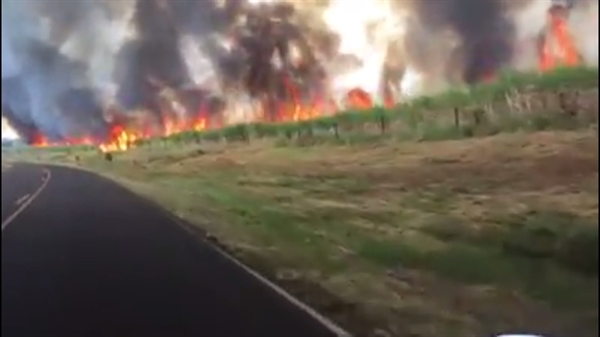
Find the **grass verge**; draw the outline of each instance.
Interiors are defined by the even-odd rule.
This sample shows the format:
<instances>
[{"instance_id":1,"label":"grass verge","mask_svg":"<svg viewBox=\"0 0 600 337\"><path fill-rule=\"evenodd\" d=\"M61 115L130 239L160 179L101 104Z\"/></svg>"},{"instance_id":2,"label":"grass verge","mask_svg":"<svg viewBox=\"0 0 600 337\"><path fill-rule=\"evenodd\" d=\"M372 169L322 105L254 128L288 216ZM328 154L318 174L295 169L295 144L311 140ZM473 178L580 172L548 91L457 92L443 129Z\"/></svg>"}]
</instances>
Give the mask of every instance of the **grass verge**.
<instances>
[{"instance_id":1,"label":"grass verge","mask_svg":"<svg viewBox=\"0 0 600 337\"><path fill-rule=\"evenodd\" d=\"M178 215L208 230L237 256L358 335L427 336L451 335L474 336L524 329L538 333L586 336L597 335L598 187L598 147L596 130L502 134L491 137L439 142L381 142L377 144L332 145L324 144L309 147L275 146L271 140L247 145L193 145L174 150L141 148L117 155L112 163L91 154L80 153L79 165L107 174L167 207ZM74 154L63 154L61 161L68 161ZM56 162L59 154L50 154Z\"/></svg>"},{"instance_id":2,"label":"grass verge","mask_svg":"<svg viewBox=\"0 0 600 337\"><path fill-rule=\"evenodd\" d=\"M503 75L499 83L422 99L394 110L352 113L321 120L290 125L252 125L152 141L129 152L116 154L112 162L105 161L92 150L67 148L38 151L9 151L4 158L71 163L110 176L208 231L239 258L359 336L481 336L519 330L550 335L598 336L598 205L597 70L572 69L539 76Z\"/></svg>"}]
</instances>

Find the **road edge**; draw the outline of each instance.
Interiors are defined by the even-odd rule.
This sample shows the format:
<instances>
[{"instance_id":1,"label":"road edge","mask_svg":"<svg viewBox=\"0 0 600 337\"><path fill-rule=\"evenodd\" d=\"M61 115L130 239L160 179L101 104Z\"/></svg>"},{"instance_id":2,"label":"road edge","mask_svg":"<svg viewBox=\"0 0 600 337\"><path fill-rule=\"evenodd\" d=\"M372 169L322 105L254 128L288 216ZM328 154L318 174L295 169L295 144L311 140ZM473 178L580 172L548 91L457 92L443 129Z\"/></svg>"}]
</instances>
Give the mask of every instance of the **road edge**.
<instances>
[{"instance_id":1,"label":"road edge","mask_svg":"<svg viewBox=\"0 0 600 337\"><path fill-rule=\"evenodd\" d=\"M37 197L40 193L44 190L51 178L51 173L49 169L43 167L42 174L43 172L42 178L43 182L42 183L35 192L19 206L16 211L11 214L7 219L2 222L1 227L1 231L4 231L6 227L14 221Z\"/></svg>"},{"instance_id":2,"label":"road edge","mask_svg":"<svg viewBox=\"0 0 600 337\"><path fill-rule=\"evenodd\" d=\"M147 204L157 209L177 226L195 239L200 240L220 255L281 296L289 302L324 326L338 337L353 337L350 333L328 318L281 287L241 261L221 247L218 243L211 239L211 234L206 230L189 222L173 213L157 202L144 195L135 192L117 181L111 176L102 174L83 167L69 165L38 163L26 163L44 167L49 171L52 167L63 169L70 169L89 173L114 185L142 200Z\"/></svg>"}]
</instances>

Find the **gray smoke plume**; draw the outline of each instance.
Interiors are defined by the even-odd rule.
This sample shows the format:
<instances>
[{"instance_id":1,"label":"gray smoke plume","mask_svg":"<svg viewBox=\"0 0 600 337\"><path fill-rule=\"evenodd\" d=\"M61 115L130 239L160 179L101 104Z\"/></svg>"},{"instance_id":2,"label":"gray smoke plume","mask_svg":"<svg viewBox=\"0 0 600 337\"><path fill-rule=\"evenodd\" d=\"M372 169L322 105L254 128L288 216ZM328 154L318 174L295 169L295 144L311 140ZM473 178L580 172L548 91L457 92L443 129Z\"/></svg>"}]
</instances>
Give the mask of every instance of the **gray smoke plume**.
<instances>
[{"instance_id":1,"label":"gray smoke plume","mask_svg":"<svg viewBox=\"0 0 600 337\"><path fill-rule=\"evenodd\" d=\"M102 137L110 126L105 120L106 106L117 106L122 115L136 109L158 117L166 113L162 93L167 89L177 92L182 103L193 115L208 106L213 113L225 113L223 99L241 94L261 101L269 113L282 101L309 99L325 92L332 77L362 66L360 57L339 52L340 36L326 24L322 14L332 1L281 1L249 5L248 0L30 0L2 0L2 113L23 138L30 141L40 134L56 139L84 136ZM519 17L518 13L534 13L539 24L531 29L536 32L541 29L550 0L411 0L393 1L392 12L405 16L405 33L389 39L385 61L380 70L382 88L398 91L409 66L421 72L428 89L441 82L452 84L475 83L505 66L512 66L526 59L515 50L528 23ZM581 43L583 55L597 63L597 40L595 44ZM578 0L568 3L575 10L597 5L597 1ZM578 23L579 31L589 31L591 25ZM597 17L594 34L597 38Z\"/></svg>"},{"instance_id":2,"label":"gray smoke plume","mask_svg":"<svg viewBox=\"0 0 600 337\"><path fill-rule=\"evenodd\" d=\"M68 136L94 135L102 120L101 109L88 75L89 57L77 59L68 55L60 48L66 46L73 32L85 33L78 29L84 25L81 21L90 11L91 1L57 1L51 3L40 1L2 1L2 101L3 113L24 139L31 140L42 134L51 139L61 139ZM77 109L65 108L70 106L74 92L89 92L88 98L76 98L86 104L77 104Z\"/></svg>"}]
</instances>

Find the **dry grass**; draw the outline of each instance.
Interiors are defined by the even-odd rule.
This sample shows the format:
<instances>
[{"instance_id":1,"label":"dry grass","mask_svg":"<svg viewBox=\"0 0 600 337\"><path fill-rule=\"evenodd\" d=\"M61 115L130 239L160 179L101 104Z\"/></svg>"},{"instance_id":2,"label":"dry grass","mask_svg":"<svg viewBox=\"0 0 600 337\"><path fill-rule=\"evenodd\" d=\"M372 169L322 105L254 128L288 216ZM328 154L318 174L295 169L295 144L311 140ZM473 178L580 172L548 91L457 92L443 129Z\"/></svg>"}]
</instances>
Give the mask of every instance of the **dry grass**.
<instances>
[{"instance_id":1,"label":"dry grass","mask_svg":"<svg viewBox=\"0 0 600 337\"><path fill-rule=\"evenodd\" d=\"M509 76L504 84L418 100L419 108L407 106L395 112L383 136L376 120L363 121L370 114L339 115L340 120L316 121L308 138L302 133L307 125L294 125L294 138L280 135L292 125L283 125L272 139L259 139L256 129L236 127L218 132L216 142L209 131L203 145L185 145L187 134L166 140L157 140L106 161L92 151L61 149L38 151L7 151L2 157L31 161L69 163L105 174L164 205L176 214L209 231L235 255L359 336L483 336L515 331L564 336L598 336L598 130L522 133L517 130L574 130L597 125L597 70L565 69L546 76L531 78ZM431 142L415 141L491 135L501 131L514 132L485 138ZM476 109L486 112L484 124L469 125ZM243 129L246 140L238 143L224 136ZM492 92L506 92L499 101L486 101ZM460 106L460 129L455 126L453 111ZM341 135L332 141L331 127L335 124ZM533 82L540 90L527 90ZM513 90L518 81L522 88Z\"/></svg>"},{"instance_id":2,"label":"dry grass","mask_svg":"<svg viewBox=\"0 0 600 337\"><path fill-rule=\"evenodd\" d=\"M593 255L582 262L563 252L578 234L594 237L597 251L598 201L598 140L596 131L503 134L486 138L440 142L363 144L350 146L324 145L309 147L279 147L267 140L247 145L213 145L158 149L140 148L117 156L111 164L92 154L82 154L78 164L109 175L161 203L179 215L207 229L238 256L360 336L383 334L398 336L477 336L524 329L538 333L586 336L597 336L597 270L588 271ZM73 154L63 154L61 160L73 158Z\"/></svg>"}]
</instances>

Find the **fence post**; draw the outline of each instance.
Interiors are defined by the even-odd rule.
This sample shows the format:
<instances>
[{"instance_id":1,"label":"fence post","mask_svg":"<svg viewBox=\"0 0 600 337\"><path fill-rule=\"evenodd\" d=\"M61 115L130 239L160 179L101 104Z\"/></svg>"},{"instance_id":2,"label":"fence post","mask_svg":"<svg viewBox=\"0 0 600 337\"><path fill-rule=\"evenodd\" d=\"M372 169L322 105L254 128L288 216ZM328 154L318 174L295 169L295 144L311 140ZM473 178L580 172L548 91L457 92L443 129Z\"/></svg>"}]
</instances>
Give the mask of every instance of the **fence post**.
<instances>
[{"instance_id":1,"label":"fence post","mask_svg":"<svg viewBox=\"0 0 600 337\"><path fill-rule=\"evenodd\" d=\"M454 107L454 118L455 126L458 130L460 127L460 118L459 109L458 107Z\"/></svg>"},{"instance_id":2,"label":"fence post","mask_svg":"<svg viewBox=\"0 0 600 337\"><path fill-rule=\"evenodd\" d=\"M386 130L386 121L384 113L381 113L379 117L380 125L381 134L385 134Z\"/></svg>"},{"instance_id":3,"label":"fence post","mask_svg":"<svg viewBox=\"0 0 600 337\"><path fill-rule=\"evenodd\" d=\"M333 123L334 134L336 139L339 140L340 136L339 135L339 129L337 121Z\"/></svg>"}]
</instances>

